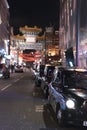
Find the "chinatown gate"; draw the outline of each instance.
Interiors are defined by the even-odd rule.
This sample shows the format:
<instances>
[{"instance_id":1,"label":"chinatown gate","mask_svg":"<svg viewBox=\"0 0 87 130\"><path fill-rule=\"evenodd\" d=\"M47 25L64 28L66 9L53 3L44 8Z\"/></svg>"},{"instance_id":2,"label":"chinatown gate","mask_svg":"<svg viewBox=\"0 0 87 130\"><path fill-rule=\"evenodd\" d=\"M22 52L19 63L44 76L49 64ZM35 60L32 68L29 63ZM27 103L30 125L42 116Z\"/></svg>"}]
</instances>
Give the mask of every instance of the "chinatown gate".
<instances>
[{"instance_id":1,"label":"chinatown gate","mask_svg":"<svg viewBox=\"0 0 87 130\"><path fill-rule=\"evenodd\" d=\"M12 45L10 50L12 57L11 62L19 64L24 63L29 64L35 62L42 62L43 64L44 60L44 44L45 44L44 40L44 36L39 36L39 33L43 30L40 28L35 27L37 26L30 28L32 27L25 26L24 27L20 27L20 29L19 29L22 34L23 34L22 36L18 35L13 35L11 41L12 39Z\"/></svg>"}]
</instances>

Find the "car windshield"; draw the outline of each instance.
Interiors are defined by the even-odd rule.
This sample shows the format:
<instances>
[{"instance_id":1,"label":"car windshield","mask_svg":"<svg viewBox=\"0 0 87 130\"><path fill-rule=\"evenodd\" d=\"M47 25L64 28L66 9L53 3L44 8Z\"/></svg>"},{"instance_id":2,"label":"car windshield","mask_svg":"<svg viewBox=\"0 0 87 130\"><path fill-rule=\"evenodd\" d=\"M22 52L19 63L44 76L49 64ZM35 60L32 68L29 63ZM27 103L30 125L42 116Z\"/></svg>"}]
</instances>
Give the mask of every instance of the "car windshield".
<instances>
[{"instance_id":1,"label":"car windshield","mask_svg":"<svg viewBox=\"0 0 87 130\"><path fill-rule=\"evenodd\" d=\"M15 66L18 68L19 68L23 67L20 65Z\"/></svg>"},{"instance_id":2,"label":"car windshield","mask_svg":"<svg viewBox=\"0 0 87 130\"><path fill-rule=\"evenodd\" d=\"M83 88L87 89L87 74L76 72L66 72L64 75L64 86L67 86L69 88Z\"/></svg>"}]
</instances>

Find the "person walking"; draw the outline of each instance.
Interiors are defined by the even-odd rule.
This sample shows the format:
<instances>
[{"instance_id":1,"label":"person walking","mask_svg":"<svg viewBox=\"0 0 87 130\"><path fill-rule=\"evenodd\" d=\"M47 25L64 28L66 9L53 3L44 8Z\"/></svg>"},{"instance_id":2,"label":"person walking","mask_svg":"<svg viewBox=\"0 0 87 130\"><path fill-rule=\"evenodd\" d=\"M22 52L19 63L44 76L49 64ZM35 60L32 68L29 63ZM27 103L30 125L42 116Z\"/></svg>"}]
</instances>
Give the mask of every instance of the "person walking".
<instances>
[{"instance_id":1,"label":"person walking","mask_svg":"<svg viewBox=\"0 0 87 130\"><path fill-rule=\"evenodd\" d=\"M11 73L15 72L14 71L14 66L15 65L11 64Z\"/></svg>"}]
</instances>

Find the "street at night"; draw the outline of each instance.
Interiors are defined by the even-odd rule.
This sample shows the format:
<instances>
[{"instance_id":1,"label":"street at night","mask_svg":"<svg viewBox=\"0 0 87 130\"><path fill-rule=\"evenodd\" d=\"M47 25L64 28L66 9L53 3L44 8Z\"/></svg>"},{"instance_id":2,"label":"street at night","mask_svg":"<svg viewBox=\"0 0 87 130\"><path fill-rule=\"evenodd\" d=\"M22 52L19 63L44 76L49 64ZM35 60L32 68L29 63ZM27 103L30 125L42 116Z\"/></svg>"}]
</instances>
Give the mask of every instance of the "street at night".
<instances>
[{"instance_id":1,"label":"street at night","mask_svg":"<svg viewBox=\"0 0 87 130\"><path fill-rule=\"evenodd\" d=\"M87 23L86 14L87 4L87 0L56 0L52 1L48 0L41 1L41 0L36 1L34 0L30 1L28 0L24 1L18 0L0 0L0 130L82 130L87 129Z\"/></svg>"},{"instance_id":2,"label":"street at night","mask_svg":"<svg viewBox=\"0 0 87 130\"><path fill-rule=\"evenodd\" d=\"M60 127L58 126L56 118L52 110L47 104L47 99L45 99L40 87L35 87L34 80L34 78L31 72L27 71L28 72L20 73L12 73L10 79L0 79L0 130L83 130L83 128L76 127L72 126L64 127Z\"/></svg>"}]
</instances>

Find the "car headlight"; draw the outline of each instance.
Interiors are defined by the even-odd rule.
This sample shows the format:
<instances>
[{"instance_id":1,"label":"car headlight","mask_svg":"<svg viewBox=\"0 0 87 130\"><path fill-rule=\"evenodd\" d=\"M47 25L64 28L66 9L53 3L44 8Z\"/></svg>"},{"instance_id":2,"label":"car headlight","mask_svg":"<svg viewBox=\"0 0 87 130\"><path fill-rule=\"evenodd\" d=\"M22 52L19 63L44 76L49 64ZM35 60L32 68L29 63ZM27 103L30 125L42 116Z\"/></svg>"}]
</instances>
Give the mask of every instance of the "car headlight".
<instances>
[{"instance_id":1,"label":"car headlight","mask_svg":"<svg viewBox=\"0 0 87 130\"><path fill-rule=\"evenodd\" d=\"M76 108L75 107L75 102L72 100L70 99L66 101L66 104L67 108L72 109Z\"/></svg>"}]
</instances>

